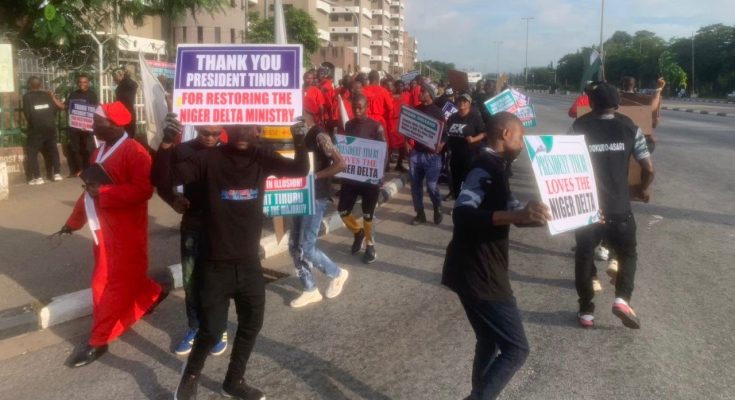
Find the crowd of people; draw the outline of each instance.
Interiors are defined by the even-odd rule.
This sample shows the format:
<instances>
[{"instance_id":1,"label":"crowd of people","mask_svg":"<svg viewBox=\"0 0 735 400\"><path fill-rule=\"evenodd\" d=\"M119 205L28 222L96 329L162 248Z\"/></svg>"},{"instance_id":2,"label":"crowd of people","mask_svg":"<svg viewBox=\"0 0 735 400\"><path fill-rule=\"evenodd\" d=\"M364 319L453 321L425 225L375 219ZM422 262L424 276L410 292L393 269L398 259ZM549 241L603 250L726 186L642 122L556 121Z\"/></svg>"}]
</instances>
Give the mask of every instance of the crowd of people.
<instances>
[{"instance_id":1,"label":"crowd of people","mask_svg":"<svg viewBox=\"0 0 735 400\"><path fill-rule=\"evenodd\" d=\"M94 237L95 269L92 286L94 305L92 333L86 346L71 357L71 366L78 367L91 363L106 352L108 344L141 318L151 313L171 289L147 278L147 203L155 190L181 216L181 257L187 329L174 352L188 356L174 399L196 399L198 385L207 356L225 353L228 343L226 329L230 298L235 302L238 323L222 392L228 396L241 399L265 399L263 392L244 381L246 367L264 320L265 292L259 249L262 228L265 179L269 176L302 177L310 172L309 156L312 152L316 202L314 215L294 217L288 246L303 292L289 303L295 309L339 296L350 276L348 269L339 266L317 245L321 220L334 194L331 180L347 166L335 143L336 132L385 143L388 155L395 155L394 170L409 172L415 217L411 221L412 226L426 223L423 188L428 192L434 224L443 223L442 202L454 197L452 216L453 228L442 271L442 283L456 293L477 339L472 370L472 391L466 400L495 399L528 357L529 345L509 279L509 226L540 227L552 218L547 206L535 200L524 205L513 196L510 183L510 166L523 150L524 125L514 114L503 112L490 116L483 103L496 93L495 82L483 82L472 92L434 84L420 75L408 82L382 77L377 71L345 77L337 87L328 66L304 73L303 119L291 127L296 155L291 160L259 141L261 126L196 126L196 139L181 143L182 127L174 114L167 115L161 145L153 156L137 141L127 139L134 116L122 100L98 106L94 118L94 133L101 145L90 154L89 162L78 161L85 189L60 233L70 233L88 224ZM611 84L596 82L588 84L584 94L592 111L574 120L571 131L585 136L596 175L603 223L576 230L575 279L579 300L579 325L594 328L594 251L602 242L620 262L615 274L615 298L612 310L628 328L640 328L640 319L630 305L636 268L636 230L629 199L628 161L631 156L641 165L641 183L634 194L645 200L654 174L648 145L641 129L617 111L622 94ZM336 209L354 238L350 250L368 264L377 262L375 216L381 184L341 179ZM402 107L410 107L444 124L439 145L434 149L400 134L398 124ZM323 296L317 286L314 270L319 270L330 282ZM443 173L449 183L449 197L442 198L438 186ZM361 199L362 221L352 215L357 200ZM442 108L450 101L457 111L449 115ZM80 90L89 85L80 77ZM89 140L77 146L88 150ZM54 99L57 109L65 104Z\"/></svg>"}]
</instances>

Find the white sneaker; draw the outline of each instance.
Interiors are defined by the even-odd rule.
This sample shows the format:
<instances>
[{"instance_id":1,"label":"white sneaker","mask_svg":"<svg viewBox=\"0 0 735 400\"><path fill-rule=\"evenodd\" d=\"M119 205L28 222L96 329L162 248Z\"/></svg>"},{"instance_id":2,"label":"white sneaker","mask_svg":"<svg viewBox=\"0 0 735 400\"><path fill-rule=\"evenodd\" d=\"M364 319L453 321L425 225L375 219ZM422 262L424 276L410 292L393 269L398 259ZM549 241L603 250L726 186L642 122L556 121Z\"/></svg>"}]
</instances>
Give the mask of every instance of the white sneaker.
<instances>
[{"instance_id":1,"label":"white sneaker","mask_svg":"<svg viewBox=\"0 0 735 400\"><path fill-rule=\"evenodd\" d=\"M323 298L321 294L318 289L311 291L307 291L303 292L300 296L294 299L290 303L291 308L300 308L308 305L314 303L321 301Z\"/></svg>"},{"instance_id":2,"label":"white sneaker","mask_svg":"<svg viewBox=\"0 0 735 400\"><path fill-rule=\"evenodd\" d=\"M45 183L45 181L41 178L36 178L31 180L27 183L30 185L41 185Z\"/></svg>"},{"instance_id":3,"label":"white sneaker","mask_svg":"<svg viewBox=\"0 0 735 400\"><path fill-rule=\"evenodd\" d=\"M63 179L62 175L57 173L58 174L54 174L53 179L53 181L62 181Z\"/></svg>"},{"instance_id":4,"label":"white sneaker","mask_svg":"<svg viewBox=\"0 0 735 400\"><path fill-rule=\"evenodd\" d=\"M607 261L609 258L609 250L606 248L600 245L595 250L595 258L598 260L603 261Z\"/></svg>"},{"instance_id":5,"label":"white sneaker","mask_svg":"<svg viewBox=\"0 0 735 400\"><path fill-rule=\"evenodd\" d=\"M345 269L340 268L340 274L336 278L332 279L326 291L326 297L330 299L337 297L341 293L344 284L348 278L349 272Z\"/></svg>"},{"instance_id":6,"label":"white sneaker","mask_svg":"<svg viewBox=\"0 0 735 400\"><path fill-rule=\"evenodd\" d=\"M600 293L604 290L603 289L599 280L596 276L592 279L592 283L593 291L596 293Z\"/></svg>"}]
</instances>

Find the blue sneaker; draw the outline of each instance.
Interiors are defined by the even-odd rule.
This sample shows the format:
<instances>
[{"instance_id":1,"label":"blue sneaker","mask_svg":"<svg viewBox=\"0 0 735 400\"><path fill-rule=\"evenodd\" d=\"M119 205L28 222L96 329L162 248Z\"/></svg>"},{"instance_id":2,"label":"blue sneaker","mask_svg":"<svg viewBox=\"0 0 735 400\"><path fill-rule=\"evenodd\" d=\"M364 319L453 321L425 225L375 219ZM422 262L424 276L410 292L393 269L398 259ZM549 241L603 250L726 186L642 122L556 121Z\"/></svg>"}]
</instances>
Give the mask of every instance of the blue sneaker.
<instances>
[{"instance_id":1,"label":"blue sneaker","mask_svg":"<svg viewBox=\"0 0 735 400\"><path fill-rule=\"evenodd\" d=\"M193 345L197 332L197 330L189 329L186 334L182 340L175 349L174 352L178 355L186 355L190 353L192 349Z\"/></svg>"},{"instance_id":2,"label":"blue sneaker","mask_svg":"<svg viewBox=\"0 0 735 400\"><path fill-rule=\"evenodd\" d=\"M226 350L228 345L227 332L224 332L222 336L221 341L214 346L210 351L210 355L217 356L223 354Z\"/></svg>"}]
</instances>

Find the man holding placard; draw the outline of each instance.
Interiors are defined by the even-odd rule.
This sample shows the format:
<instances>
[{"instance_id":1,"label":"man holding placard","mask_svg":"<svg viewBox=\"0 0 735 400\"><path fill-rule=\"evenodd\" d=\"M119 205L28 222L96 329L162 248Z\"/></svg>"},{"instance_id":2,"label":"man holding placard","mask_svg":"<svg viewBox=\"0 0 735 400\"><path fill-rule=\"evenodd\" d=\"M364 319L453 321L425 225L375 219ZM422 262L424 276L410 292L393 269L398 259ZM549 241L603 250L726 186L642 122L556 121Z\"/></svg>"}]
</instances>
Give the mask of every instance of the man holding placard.
<instances>
[{"instance_id":1,"label":"man holding placard","mask_svg":"<svg viewBox=\"0 0 735 400\"><path fill-rule=\"evenodd\" d=\"M351 249L351 254L357 254L365 243L365 251L362 261L369 264L376 261L377 257L375 249L373 226L374 213L379 199L380 191L380 183L360 182L349 180L344 180L341 187L338 206L338 210L345 225L354 235L354 239ZM349 136L378 141L385 142L385 135L382 125L378 122L367 117L367 98L363 95L355 95L352 100L352 106L355 117L346 123L345 131ZM352 210L358 197L362 197L363 226L360 225L352 214Z\"/></svg>"},{"instance_id":2,"label":"man holding placard","mask_svg":"<svg viewBox=\"0 0 735 400\"><path fill-rule=\"evenodd\" d=\"M628 117L615 112L619 105L618 90L610 84L598 82L591 85L588 94L593 111L575 120L572 127L572 132L584 135L588 146L599 193L600 208L605 222L578 229L575 234L577 244L575 252L575 283L579 298L579 324L587 329L595 326L592 279L594 274L594 249L602 240L609 244L619 262L619 270L615 285L615 300L612 311L627 328L640 329L639 318L629 303L633 291L637 260L636 241L636 224L631 210L628 177L629 158L632 154L641 167L641 185L637 187L635 195L647 202L650 196L649 188L654 176L654 169L643 133Z\"/></svg>"},{"instance_id":3,"label":"man holding placard","mask_svg":"<svg viewBox=\"0 0 735 400\"><path fill-rule=\"evenodd\" d=\"M481 150L472 165L455 205L453 216L454 226L452 239L447 249L441 282L457 293L477 338L472 374L472 393L464 400L495 399L524 363L529 353L529 347L523 327L520 313L510 285L509 272L509 232L511 224L523 226L541 226L551 218L548 207L538 202L530 202L524 207L515 198L510 189L508 166L522 152L524 128L521 121L515 116L507 112L501 112L491 117L491 128L486 147Z\"/></svg>"},{"instance_id":4,"label":"man holding placard","mask_svg":"<svg viewBox=\"0 0 735 400\"><path fill-rule=\"evenodd\" d=\"M98 103L97 96L94 91L90 90L90 77L83 73L78 76L77 81L78 89L71 93L68 97L65 103L69 111L69 127L68 131L69 149L69 154L68 161L70 169L70 177L76 176L90 165L90 157L95 148L94 138L92 132L93 115Z\"/></svg>"}]
</instances>

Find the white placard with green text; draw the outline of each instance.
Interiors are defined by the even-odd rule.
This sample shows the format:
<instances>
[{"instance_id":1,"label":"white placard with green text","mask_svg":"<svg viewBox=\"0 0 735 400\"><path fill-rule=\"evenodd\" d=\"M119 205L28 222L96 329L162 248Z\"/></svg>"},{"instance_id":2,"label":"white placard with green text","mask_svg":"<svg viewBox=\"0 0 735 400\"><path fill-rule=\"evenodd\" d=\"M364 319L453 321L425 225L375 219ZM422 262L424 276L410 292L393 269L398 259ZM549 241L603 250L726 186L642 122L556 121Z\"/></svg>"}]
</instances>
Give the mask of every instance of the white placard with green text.
<instances>
[{"instance_id":1,"label":"white placard with green text","mask_svg":"<svg viewBox=\"0 0 735 400\"><path fill-rule=\"evenodd\" d=\"M552 217L548 224L550 231L552 235L568 231L599 222L600 218L598 194L593 169L584 136L580 135L525 135L524 139L526 148L529 155L539 191L543 202L549 206Z\"/></svg>"}]
</instances>

